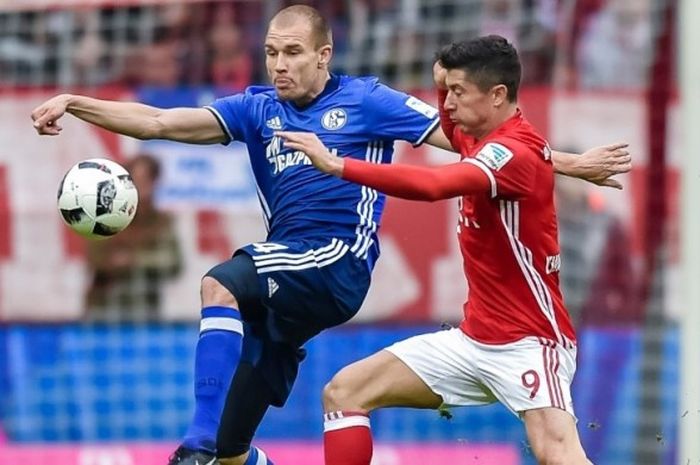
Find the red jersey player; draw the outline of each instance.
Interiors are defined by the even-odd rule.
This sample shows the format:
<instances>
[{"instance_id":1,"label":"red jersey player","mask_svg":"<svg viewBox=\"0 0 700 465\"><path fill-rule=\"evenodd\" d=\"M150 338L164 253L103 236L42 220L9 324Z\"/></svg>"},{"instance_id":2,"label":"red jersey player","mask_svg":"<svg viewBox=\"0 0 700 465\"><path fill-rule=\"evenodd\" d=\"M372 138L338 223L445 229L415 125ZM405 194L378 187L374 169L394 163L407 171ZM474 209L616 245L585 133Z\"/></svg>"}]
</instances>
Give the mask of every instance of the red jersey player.
<instances>
[{"instance_id":1,"label":"red jersey player","mask_svg":"<svg viewBox=\"0 0 700 465\"><path fill-rule=\"evenodd\" d=\"M324 437L326 465L369 465L373 451L368 412L385 406L428 407L481 405L500 401L524 421L532 450L540 464L590 465L578 438L570 389L576 366L576 336L563 302L558 282L559 252L553 194L554 174L549 146L523 116L516 104L521 71L518 55L513 46L500 36L489 36L451 45L441 52L435 68L442 128L462 157L462 162L438 167L379 165L333 156L313 134L280 133L288 146L305 152L318 169L399 197L425 201L461 196L458 233L470 295L464 307L464 319L459 328L409 338L341 370L324 389Z\"/></svg>"}]
</instances>

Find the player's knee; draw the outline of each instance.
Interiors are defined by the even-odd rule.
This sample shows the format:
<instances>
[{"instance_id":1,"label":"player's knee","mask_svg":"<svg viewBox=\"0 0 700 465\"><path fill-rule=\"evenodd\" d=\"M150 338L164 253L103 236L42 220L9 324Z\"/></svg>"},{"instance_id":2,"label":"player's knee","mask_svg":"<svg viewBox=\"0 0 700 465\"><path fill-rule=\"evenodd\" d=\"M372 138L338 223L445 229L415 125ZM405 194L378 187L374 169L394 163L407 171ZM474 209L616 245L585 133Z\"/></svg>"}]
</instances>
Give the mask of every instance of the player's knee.
<instances>
[{"instance_id":1,"label":"player's knee","mask_svg":"<svg viewBox=\"0 0 700 465\"><path fill-rule=\"evenodd\" d=\"M538 459L538 465L572 465L573 462L567 460L567 456L564 454L558 453L560 454L552 454L546 455Z\"/></svg>"},{"instance_id":2,"label":"player's knee","mask_svg":"<svg viewBox=\"0 0 700 465\"><path fill-rule=\"evenodd\" d=\"M359 391L353 388L354 383L352 377L344 370L342 370L332 378L330 382L325 385L323 391L323 406L326 411L351 410L363 410L362 400L359 396Z\"/></svg>"},{"instance_id":3,"label":"player's knee","mask_svg":"<svg viewBox=\"0 0 700 465\"><path fill-rule=\"evenodd\" d=\"M238 308L238 302L231 292L214 278L210 276L204 276L201 282L201 298L203 307L212 306L223 306L227 307Z\"/></svg>"},{"instance_id":4,"label":"player's knee","mask_svg":"<svg viewBox=\"0 0 700 465\"><path fill-rule=\"evenodd\" d=\"M347 401L347 390L343 387L341 383L337 381L335 377L324 386L322 395L324 411L336 411L345 409L349 409L349 407L345 405Z\"/></svg>"},{"instance_id":5,"label":"player's knee","mask_svg":"<svg viewBox=\"0 0 700 465\"><path fill-rule=\"evenodd\" d=\"M572 456L573 449L565 447L564 441L559 441L554 439L538 448L534 448L533 452L537 460L539 465L568 465L582 463Z\"/></svg>"}]
</instances>

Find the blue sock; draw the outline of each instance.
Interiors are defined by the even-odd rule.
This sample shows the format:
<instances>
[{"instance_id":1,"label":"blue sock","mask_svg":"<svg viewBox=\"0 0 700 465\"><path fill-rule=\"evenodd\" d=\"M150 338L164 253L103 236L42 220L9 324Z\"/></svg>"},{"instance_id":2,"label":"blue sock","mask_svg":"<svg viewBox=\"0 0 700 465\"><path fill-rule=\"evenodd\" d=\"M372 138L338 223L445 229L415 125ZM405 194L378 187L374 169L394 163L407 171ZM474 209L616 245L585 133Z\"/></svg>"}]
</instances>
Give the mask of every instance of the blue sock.
<instances>
[{"instance_id":1,"label":"blue sock","mask_svg":"<svg viewBox=\"0 0 700 465\"><path fill-rule=\"evenodd\" d=\"M243 465L274 465L273 463L266 455L262 450L254 446L251 446L249 456L247 460L245 461Z\"/></svg>"},{"instance_id":2,"label":"blue sock","mask_svg":"<svg viewBox=\"0 0 700 465\"><path fill-rule=\"evenodd\" d=\"M200 336L195 350L195 413L186 433L182 444L187 448L215 453L217 432L226 398L233 376L238 365L241 353L243 331L239 311L233 308L212 306L203 308L201 314Z\"/></svg>"}]
</instances>

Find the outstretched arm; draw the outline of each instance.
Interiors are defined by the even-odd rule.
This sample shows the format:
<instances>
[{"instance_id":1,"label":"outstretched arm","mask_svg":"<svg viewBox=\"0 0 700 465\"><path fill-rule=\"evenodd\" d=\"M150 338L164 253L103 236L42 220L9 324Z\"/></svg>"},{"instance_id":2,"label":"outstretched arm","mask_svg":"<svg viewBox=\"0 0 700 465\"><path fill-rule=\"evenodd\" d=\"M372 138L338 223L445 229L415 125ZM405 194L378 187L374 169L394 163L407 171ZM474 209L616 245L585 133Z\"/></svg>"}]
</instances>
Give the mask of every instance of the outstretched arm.
<instances>
[{"instance_id":1,"label":"outstretched arm","mask_svg":"<svg viewBox=\"0 0 700 465\"><path fill-rule=\"evenodd\" d=\"M631 170L631 157L628 151L628 143L618 143L593 148L580 155L557 151L552 151L552 161L554 168L557 173L585 180L598 185L621 189L622 185L612 177L619 174L625 173ZM441 65L439 61L435 61L433 69L433 77L438 96L438 106L440 117L441 127L433 132L425 143L447 150L454 151L451 143L455 129L455 124L444 107L447 91L447 87L445 81L447 72Z\"/></svg>"},{"instance_id":2,"label":"outstretched arm","mask_svg":"<svg viewBox=\"0 0 700 465\"><path fill-rule=\"evenodd\" d=\"M556 173L565 175L585 180L600 186L604 186L622 189L622 184L611 177L631 171L632 165L627 143L617 143L604 146L595 147L580 155L556 151L552 151L552 161Z\"/></svg>"},{"instance_id":3,"label":"outstretched arm","mask_svg":"<svg viewBox=\"0 0 700 465\"><path fill-rule=\"evenodd\" d=\"M200 144L209 144L225 142L229 139L216 118L209 110L202 108L184 108L162 109L139 103L102 100L79 95L63 94L49 99L34 110L31 115L35 128L40 135L58 135L63 128L57 122L67 112L82 120L113 132L140 139L163 139Z\"/></svg>"},{"instance_id":4,"label":"outstretched arm","mask_svg":"<svg viewBox=\"0 0 700 465\"><path fill-rule=\"evenodd\" d=\"M444 107L444 103L447 95L447 87L445 82L447 71L441 65L439 61L435 61L433 69L433 76L438 98L438 106L440 121L440 125L426 140L427 144L450 151L456 151L452 144L452 137L455 128L455 124L451 119Z\"/></svg>"},{"instance_id":5,"label":"outstretched arm","mask_svg":"<svg viewBox=\"0 0 700 465\"><path fill-rule=\"evenodd\" d=\"M284 139L284 146L304 152L319 170L343 179L370 187L392 196L412 200L435 201L469 194L484 193L494 194L492 182L483 169L469 162L464 162L434 167L399 164L387 165L370 163L349 158L342 158L331 154L314 133L279 132L275 134Z\"/></svg>"}]
</instances>

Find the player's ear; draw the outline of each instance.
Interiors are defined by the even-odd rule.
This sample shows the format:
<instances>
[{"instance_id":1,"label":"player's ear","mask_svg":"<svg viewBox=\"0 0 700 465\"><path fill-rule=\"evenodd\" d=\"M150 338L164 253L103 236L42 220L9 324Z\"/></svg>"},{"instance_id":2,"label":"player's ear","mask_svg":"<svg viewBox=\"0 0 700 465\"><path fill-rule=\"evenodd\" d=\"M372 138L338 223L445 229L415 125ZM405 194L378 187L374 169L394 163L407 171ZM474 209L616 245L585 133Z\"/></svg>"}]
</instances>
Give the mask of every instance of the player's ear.
<instances>
[{"instance_id":1,"label":"player's ear","mask_svg":"<svg viewBox=\"0 0 700 465\"><path fill-rule=\"evenodd\" d=\"M506 85L500 84L492 87L492 99L494 107L499 107L508 102L508 89Z\"/></svg>"},{"instance_id":2,"label":"player's ear","mask_svg":"<svg viewBox=\"0 0 700 465\"><path fill-rule=\"evenodd\" d=\"M318 51L319 53L318 69L328 66L332 56L332 49L330 44L323 45Z\"/></svg>"}]
</instances>

